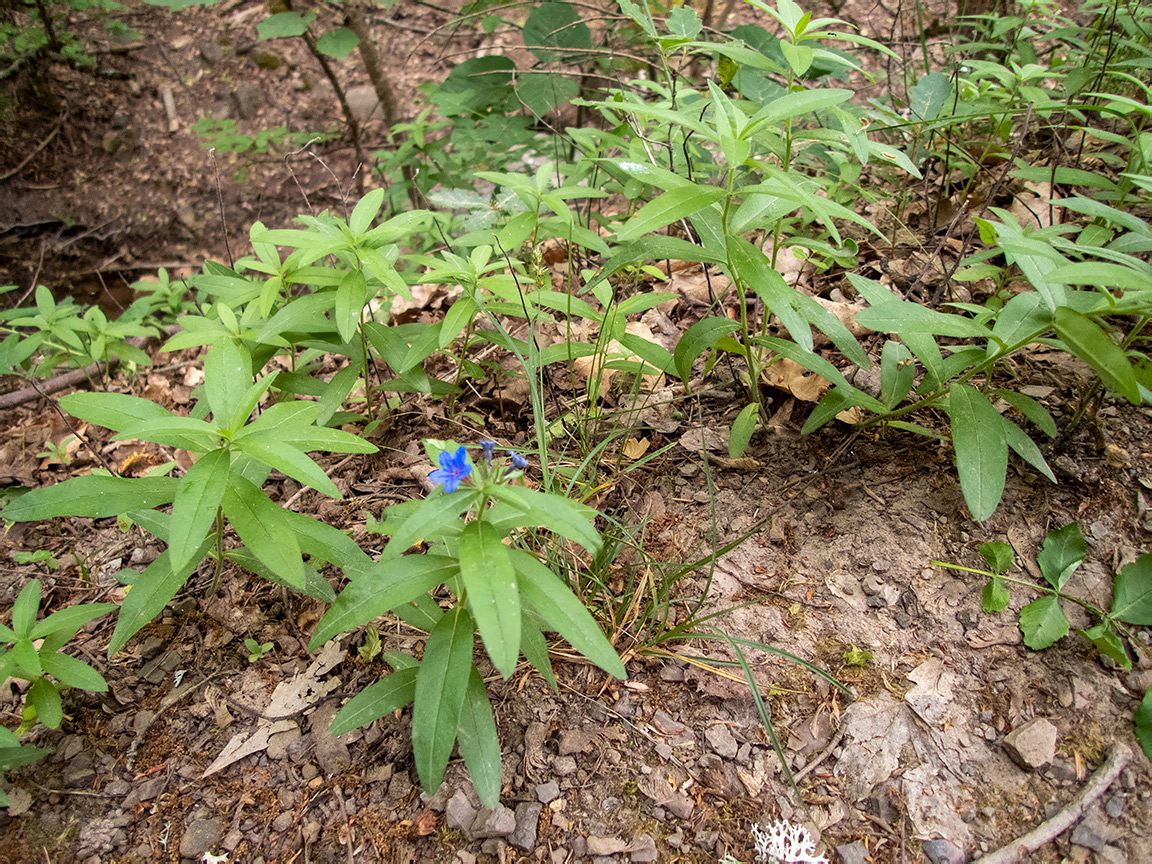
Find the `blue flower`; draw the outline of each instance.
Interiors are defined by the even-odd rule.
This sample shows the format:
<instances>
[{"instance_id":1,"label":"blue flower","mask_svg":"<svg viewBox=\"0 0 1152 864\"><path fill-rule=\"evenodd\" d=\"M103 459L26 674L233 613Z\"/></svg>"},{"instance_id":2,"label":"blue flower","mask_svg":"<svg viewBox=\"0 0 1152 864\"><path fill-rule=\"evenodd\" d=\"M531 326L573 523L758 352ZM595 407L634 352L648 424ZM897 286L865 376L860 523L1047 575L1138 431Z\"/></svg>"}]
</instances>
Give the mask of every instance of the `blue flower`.
<instances>
[{"instance_id":1,"label":"blue flower","mask_svg":"<svg viewBox=\"0 0 1152 864\"><path fill-rule=\"evenodd\" d=\"M483 440L478 443L482 449L484 458L487 465L490 467L494 451L497 442L489 440Z\"/></svg>"},{"instance_id":2,"label":"blue flower","mask_svg":"<svg viewBox=\"0 0 1152 864\"><path fill-rule=\"evenodd\" d=\"M472 471L472 465L467 462L467 455L465 446L459 446L454 455L446 451L439 453L439 460L440 468L430 472L429 479L435 483L443 483L447 494L456 491L460 484Z\"/></svg>"},{"instance_id":3,"label":"blue flower","mask_svg":"<svg viewBox=\"0 0 1152 864\"><path fill-rule=\"evenodd\" d=\"M528 460L513 451L509 450L509 454L511 458L512 464L515 469L524 469L529 465Z\"/></svg>"}]
</instances>

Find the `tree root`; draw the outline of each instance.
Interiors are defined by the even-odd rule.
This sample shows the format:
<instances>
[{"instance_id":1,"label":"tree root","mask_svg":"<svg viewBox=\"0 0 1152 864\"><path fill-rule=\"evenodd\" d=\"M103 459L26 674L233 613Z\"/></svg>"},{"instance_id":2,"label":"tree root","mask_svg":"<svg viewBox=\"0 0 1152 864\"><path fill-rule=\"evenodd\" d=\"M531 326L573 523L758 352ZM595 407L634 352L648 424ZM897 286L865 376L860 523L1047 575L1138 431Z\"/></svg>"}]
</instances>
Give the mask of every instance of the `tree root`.
<instances>
[{"instance_id":1,"label":"tree root","mask_svg":"<svg viewBox=\"0 0 1152 864\"><path fill-rule=\"evenodd\" d=\"M1107 790L1130 760L1132 755L1131 749L1122 742L1115 742L1108 758L1074 799L1053 817L1042 823L1035 829L998 850L976 860L972 864L1015 864L1027 853L1033 852L1065 831L1081 818L1090 806Z\"/></svg>"}]
</instances>

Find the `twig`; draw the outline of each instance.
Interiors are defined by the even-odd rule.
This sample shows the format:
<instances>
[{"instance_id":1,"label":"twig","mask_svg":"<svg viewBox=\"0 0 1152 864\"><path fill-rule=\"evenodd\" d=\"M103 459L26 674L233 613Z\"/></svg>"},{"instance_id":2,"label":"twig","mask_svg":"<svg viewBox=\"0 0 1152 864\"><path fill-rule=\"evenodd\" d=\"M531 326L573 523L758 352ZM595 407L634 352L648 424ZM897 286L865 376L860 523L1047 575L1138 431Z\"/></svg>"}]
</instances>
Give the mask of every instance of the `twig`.
<instances>
[{"instance_id":1,"label":"twig","mask_svg":"<svg viewBox=\"0 0 1152 864\"><path fill-rule=\"evenodd\" d=\"M154 724L172 707L213 680L226 674L223 670L215 673L208 675L196 682L187 683L169 693L161 702L160 707L150 721L139 731L129 747L125 759L125 766L128 771L132 771L136 760L136 754L142 741Z\"/></svg>"},{"instance_id":2,"label":"twig","mask_svg":"<svg viewBox=\"0 0 1152 864\"><path fill-rule=\"evenodd\" d=\"M1021 860L1026 853L1033 852L1065 831L1081 818L1089 807L1107 790L1130 760L1132 755L1131 749L1124 742L1116 742L1109 756L1078 795L1058 813L1027 834L990 854L976 860L973 864L1012 864Z\"/></svg>"},{"instance_id":3,"label":"twig","mask_svg":"<svg viewBox=\"0 0 1152 864\"><path fill-rule=\"evenodd\" d=\"M335 794L340 806L341 813L344 817L346 821L346 832L345 841L348 864L355 864L353 845L353 827L351 817L347 810L342 792L339 783L334 785Z\"/></svg>"},{"instance_id":4,"label":"twig","mask_svg":"<svg viewBox=\"0 0 1152 864\"><path fill-rule=\"evenodd\" d=\"M67 107L66 105L55 126L50 132L36 147L30 154L14 168L8 172L0 176L0 182L6 181L16 175L42 150L52 141L59 132L67 118Z\"/></svg>"},{"instance_id":5,"label":"twig","mask_svg":"<svg viewBox=\"0 0 1152 864\"><path fill-rule=\"evenodd\" d=\"M816 758L799 771L794 774L794 781L798 783L801 779L813 770L831 754L840 743L845 734L845 728L843 725L832 740Z\"/></svg>"}]
</instances>

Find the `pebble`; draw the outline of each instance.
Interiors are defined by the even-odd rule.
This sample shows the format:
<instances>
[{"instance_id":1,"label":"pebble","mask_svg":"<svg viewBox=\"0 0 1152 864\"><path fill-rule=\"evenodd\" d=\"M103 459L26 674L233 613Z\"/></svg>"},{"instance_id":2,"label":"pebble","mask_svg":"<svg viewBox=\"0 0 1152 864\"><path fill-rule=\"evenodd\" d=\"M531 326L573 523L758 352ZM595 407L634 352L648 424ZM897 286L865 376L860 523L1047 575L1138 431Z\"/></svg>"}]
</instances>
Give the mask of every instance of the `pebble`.
<instances>
[{"instance_id":1,"label":"pebble","mask_svg":"<svg viewBox=\"0 0 1152 864\"><path fill-rule=\"evenodd\" d=\"M520 802L515 809L515 828L509 838L509 844L525 852L529 852L533 850L536 844L538 823L542 807L541 803L533 802Z\"/></svg>"},{"instance_id":2,"label":"pebble","mask_svg":"<svg viewBox=\"0 0 1152 864\"><path fill-rule=\"evenodd\" d=\"M658 856L657 850L655 842L651 836L647 834L642 834L629 846L632 864L649 864L656 861Z\"/></svg>"},{"instance_id":3,"label":"pebble","mask_svg":"<svg viewBox=\"0 0 1152 864\"><path fill-rule=\"evenodd\" d=\"M705 731L705 738L718 755L726 759L734 759L740 747L726 724L717 724Z\"/></svg>"},{"instance_id":4,"label":"pebble","mask_svg":"<svg viewBox=\"0 0 1152 864\"><path fill-rule=\"evenodd\" d=\"M181 857L199 859L217 843L222 833L222 821L218 816L205 819L199 819L191 822L185 830L180 843L180 853Z\"/></svg>"},{"instance_id":5,"label":"pebble","mask_svg":"<svg viewBox=\"0 0 1152 864\"><path fill-rule=\"evenodd\" d=\"M538 784L535 788L537 799L542 803L547 804L559 797L560 793L559 784L555 781L550 781L546 783Z\"/></svg>"},{"instance_id":6,"label":"pebble","mask_svg":"<svg viewBox=\"0 0 1152 864\"><path fill-rule=\"evenodd\" d=\"M1105 805L1105 810L1108 815L1113 818L1119 818L1123 815L1124 809L1124 801L1121 795L1113 795Z\"/></svg>"},{"instance_id":7,"label":"pebble","mask_svg":"<svg viewBox=\"0 0 1152 864\"><path fill-rule=\"evenodd\" d=\"M860 840L849 844L843 844L836 847L836 850L840 857L841 864L867 864L869 853L867 848Z\"/></svg>"},{"instance_id":8,"label":"pebble","mask_svg":"<svg viewBox=\"0 0 1152 864\"><path fill-rule=\"evenodd\" d=\"M476 816L472 826L471 835L477 838L496 838L505 837L513 833L516 828L516 820L514 812L500 803L494 809L482 808Z\"/></svg>"},{"instance_id":9,"label":"pebble","mask_svg":"<svg viewBox=\"0 0 1152 864\"><path fill-rule=\"evenodd\" d=\"M1026 770L1037 770L1051 763L1055 755L1055 749L1058 732L1057 728L1044 718L1034 718L1007 734L1004 740L1004 746L1007 753L1018 765Z\"/></svg>"},{"instance_id":10,"label":"pebble","mask_svg":"<svg viewBox=\"0 0 1152 864\"><path fill-rule=\"evenodd\" d=\"M576 760L570 756L558 756L553 761L553 769L557 776L564 777L569 776L575 773L577 769Z\"/></svg>"}]
</instances>

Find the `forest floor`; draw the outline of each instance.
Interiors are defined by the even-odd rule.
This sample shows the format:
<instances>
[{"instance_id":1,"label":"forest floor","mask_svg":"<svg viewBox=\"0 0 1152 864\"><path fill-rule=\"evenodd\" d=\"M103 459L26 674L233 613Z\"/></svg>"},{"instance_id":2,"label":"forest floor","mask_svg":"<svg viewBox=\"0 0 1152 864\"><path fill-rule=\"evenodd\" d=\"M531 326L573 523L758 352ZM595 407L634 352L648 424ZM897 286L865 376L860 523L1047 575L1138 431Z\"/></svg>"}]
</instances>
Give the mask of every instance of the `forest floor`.
<instances>
[{"instance_id":1,"label":"forest floor","mask_svg":"<svg viewBox=\"0 0 1152 864\"><path fill-rule=\"evenodd\" d=\"M775 390L772 424L741 460L730 460L714 429L730 426L733 392L707 396L695 426L665 418L642 433L651 448L681 442L642 469L612 478L596 505L645 530L645 548L654 561L687 562L755 528L748 540L677 585L676 617L705 594L704 611L731 610L713 622L731 636L768 643L827 669L855 692L852 701L795 665L761 652L749 655L800 790L791 791L743 680L709 671L691 658L733 656L713 641L668 645L674 656L631 658L626 684L557 656L558 694L527 671L489 685L505 760L501 808L481 812L462 765L453 762L440 792L428 797L415 782L406 712L332 740L326 728L343 701L385 670L379 661L361 662L348 636L311 657L304 650L321 605L236 571L209 596L210 571L194 577L165 612L110 661L104 652L112 625L103 618L81 632L79 649L110 683L108 694L68 693L63 728L35 735L54 755L9 775L12 804L0 818L0 856L11 863L200 861L208 852L234 862L712 862L728 853L751 862L750 825L778 818L809 826L832 862L960 862L998 848L1065 808L1110 754L1130 750L1132 760L1083 818L1027 861L1152 862L1152 784L1132 727L1133 710L1152 680L1146 660L1127 673L1108 668L1075 632L1039 654L1023 646L1015 615L1033 595L1016 589L1004 614L981 612L982 578L930 562L983 566L976 547L989 539L1010 541L1027 576L1046 532L1077 520L1088 542L1088 559L1074 576L1074 592L1106 608L1114 571L1151 547L1152 411L1112 400L1046 453L1059 485L1014 466L999 511L982 525L968 519L948 448L895 431L864 438L839 425L801 437L805 403ZM330 141L308 153L210 157L189 127L204 109L235 118L241 129L329 130L340 126L339 110L302 46L276 43L277 69L254 38L263 5L237 2L170 15L153 7L134 7L128 21L153 38L108 48L94 72L54 66L44 88L14 92L0 123L1 174L48 141L0 190L0 284L45 284L113 311L130 300L129 283L163 265L179 277L246 250L247 225L287 226L299 211L345 207L357 166L350 147ZM491 419L486 429L454 426L435 405L408 402L376 439L380 454L327 462L344 501L306 492L296 504L372 547L365 514L425 493L415 445L424 437L525 442L529 410L501 410L479 397L473 407ZM154 559L155 544L104 519L12 525L0 539L0 606L7 607L30 577L45 581L44 611L116 595L115 571ZM443 38L446 14L401 3L377 33L402 105L411 111L418 83L443 77L448 56L516 35ZM33 486L56 482L90 467L83 449L67 465L35 455L71 433L48 398L0 411L0 482ZM1024 353L1016 374L1061 422L1071 417L1088 373L1063 355L1042 350ZM111 388L187 408L199 361L194 350L155 357L155 367L111 379ZM276 686L295 679L326 696L281 714ZM417 648L422 636L396 622L381 628L386 648ZM867 23L877 10L850 3L836 13L884 37L897 28ZM140 444L108 444L106 431L89 430L112 461L139 460ZM53 551L60 567L14 564L14 552ZM0 706L10 727L18 717L19 700L5 687ZM244 638L274 643L267 655L250 662ZM337 66L346 84L365 84L351 59ZM369 121L367 150L385 145L384 130ZM1040 740L1009 758L1022 729ZM692 308L687 299L663 318L678 323ZM442 297L433 297L416 314L435 317ZM1072 627L1090 626L1072 607ZM299 491L284 479L280 499Z\"/></svg>"}]
</instances>

